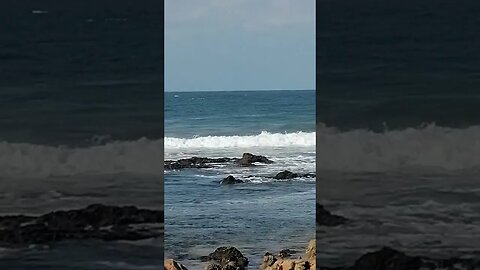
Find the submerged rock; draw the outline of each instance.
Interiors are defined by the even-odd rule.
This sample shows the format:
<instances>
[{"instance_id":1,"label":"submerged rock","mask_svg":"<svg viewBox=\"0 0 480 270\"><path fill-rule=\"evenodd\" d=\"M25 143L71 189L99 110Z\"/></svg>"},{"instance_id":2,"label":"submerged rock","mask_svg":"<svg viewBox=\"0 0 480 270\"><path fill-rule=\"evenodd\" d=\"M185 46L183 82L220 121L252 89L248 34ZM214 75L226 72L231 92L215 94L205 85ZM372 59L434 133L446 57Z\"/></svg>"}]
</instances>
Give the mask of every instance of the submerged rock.
<instances>
[{"instance_id":1,"label":"submerged rock","mask_svg":"<svg viewBox=\"0 0 480 270\"><path fill-rule=\"evenodd\" d=\"M139 209L133 206L125 206L123 207L94 204L82 209L63 211L56 211L38 217L28 216L8 216L0 217L0 245L10 246L13 245L20 245L41 244L65 240L98 239L109 241L116 240L138 240L162 236L161 231L158 225L162 225L164 220L163 211L155 210ZM158 226L151 226L156 223Z\"/></svg>"},{"instance_id":2,"label":"submerged rock","mask_svg":"<svg viewBox=\"0 0 480 270\"><path fill-rule=\"evenodd\" d=\"M223 179L220 183L224 185L234 184L243 183L245 182L239 179L237 179L231 175L229 175L229 176Z\"/></svg>"},{"instance_id":3,"label":"submerged rock","mask_svg":"<svg viewBox=\"0 0 480 270\"><path fill-rule=\"evenodd\" d=\"M317 225L324 226L329 226L331 227L345 224L349 221L348 219L341 216L336 215L332 214L321 205L317 203L316 206L316 221Z\"/></svg>"}]
</instances>

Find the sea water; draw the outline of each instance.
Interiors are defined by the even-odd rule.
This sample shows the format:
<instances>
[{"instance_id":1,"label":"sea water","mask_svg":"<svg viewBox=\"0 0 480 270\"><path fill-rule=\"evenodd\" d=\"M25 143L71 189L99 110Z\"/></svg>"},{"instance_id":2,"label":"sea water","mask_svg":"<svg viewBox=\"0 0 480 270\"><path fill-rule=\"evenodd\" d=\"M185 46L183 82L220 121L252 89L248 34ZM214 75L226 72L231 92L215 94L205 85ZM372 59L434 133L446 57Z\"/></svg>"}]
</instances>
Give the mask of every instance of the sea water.
<instances>
[{"instance_id":1,"label":"sea water","mask_svg":"<svg viewBox=\"0 0 480 270\"><path fill-rule=\"evenodd\" d=\"M388 246L410 254L446 259L455 256L478 257L480 249L480 181L480 109L478 55L474 48L480 46L480 37L473 34L479 26L477 1L466 1L457 5L436 1L319 1L318 6L317 67L317 190L318 200L329 210L352 220L352 224L333 228L317 227L318 251L317 256L320 266L349 265L363 254Z\"/></svg>"},{"instance_id":2,"label":"sea water","mask_svg":"<svg viewBox=\"0 0 480 270\"><path fill-rule=\"evenodd\" d=\"M162 40L161 15L163 7L159 1L150 1L144 5L133 4L129 1L117 1L112 6L103 1L62 2L54 1L28 1L24 2L6 1L0 9L0 23L3 28L0 43L0 215L15 214L28 214L41 215L51 211L81 208L93 203L116 205L130 205L162 210L163 190L161 163L163 159L161 92L162 53L160 49ZM0 269L16 270L21 269L163 269L163 238L132 242L74 241L16 249L0 248Z\"/></svg>"},{"instance_id":3,"label":"sea water","mask_svg":"<svg viewBox=\"0 0 480 270\"><path fill-rule=\"evenodd\" d=\"M315 173L315 90L293 90L289 91L229 91L207 92L165 92L165 159L173 160L195 156L206 157L241 157L245 152L267 156L274 164L259 164L253 167L242 167L220 166L208 169L189 169L165 172L165 256L179 260L191 269L203 269L203 263L198 259L223 246L235 246L249 259L252 267L258 267L265 251L277 252L286 248L296 250L302 255L310 239L315 238L315 178L298 178L290 180L276 180L269 178L284 170L300 173ZM248 182L229 186L218 184L228 174ZM255 177L246 179L251 175Z\"/></svg>"}]
</instances>

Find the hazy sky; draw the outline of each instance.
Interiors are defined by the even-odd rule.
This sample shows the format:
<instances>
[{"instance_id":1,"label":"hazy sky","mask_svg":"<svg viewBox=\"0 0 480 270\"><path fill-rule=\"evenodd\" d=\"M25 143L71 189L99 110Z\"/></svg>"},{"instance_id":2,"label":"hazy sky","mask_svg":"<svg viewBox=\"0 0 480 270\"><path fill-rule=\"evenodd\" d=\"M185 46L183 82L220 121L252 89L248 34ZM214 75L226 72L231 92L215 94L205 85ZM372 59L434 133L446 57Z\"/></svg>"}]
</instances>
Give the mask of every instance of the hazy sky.
<instances>
[{"instance_id":1,"label":"hazy sky","mask_svg":"<svg viewBox=\"0 0 480 270\"><path fill-rule=\"evenodd\" d=\"M315 89L315 0L165 0L165 91L220 90L288 89Z\"/></svg>"}]
</instances>

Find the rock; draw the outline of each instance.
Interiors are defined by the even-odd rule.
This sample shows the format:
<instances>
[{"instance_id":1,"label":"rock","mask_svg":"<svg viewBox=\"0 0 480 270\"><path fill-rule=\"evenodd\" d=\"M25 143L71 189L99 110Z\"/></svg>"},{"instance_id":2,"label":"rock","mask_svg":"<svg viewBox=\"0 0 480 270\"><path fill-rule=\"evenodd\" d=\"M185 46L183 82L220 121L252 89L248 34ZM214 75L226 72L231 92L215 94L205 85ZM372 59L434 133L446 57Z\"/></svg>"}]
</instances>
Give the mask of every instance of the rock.
<instances>
[{"instance_id":1,"label":"rock","mask_svg":"<svg viewBox=\"0 0 480 270\"><path fill-rule=\"evenodd\" d=\"M213 164L228 163L233 162L238 165L243 166L253 166L253 163L258 162L267 164L274 163L264 156L258 155L254 155L250 153L244 153L241 159L235 158L213 158L199 157L195 157L184 159L180 159L176 161L170 160L164 161L164 170L176 170L192 168L194 169L211 168Z\"/></svg>"},{"instance_id":2,"label":"rock","mask_svg":"<svg viewBox=\"0 0 480 270\"><path fill-rule=\"evenodd\" d=\"M316 240L311 240L306 250L304 259L294 259L286 258L283 253L285 253L286 250L281 251L279 256L274 256L268 252L264 255L262 265L260 266L260 270L315 270L316 264Z\"/></svg>"},{"instance_id":3,"label":"rock","mask_svg":"<svg viewBox=\"0 0 480 270\"><path fill-rule=\"evenodd\" d=\"M166 259L164 263L164 270L188 270L185 266L171 259Z\"/></svg>"},{"instance_id":4,"label":"rock","mask_svg":"<svg viewBox=\"0 0 480 270\"><path fill-rule=\"evenodd\" d=\"M275 179L292 179L298 177L299 177L299 175L295 173L293 173L287 170L286 170L284 171L283 171L274 176Z\"/></svg>"},{"instance_id":5,"label":"rock","mask_svg":"<svg viewBox=\"0 0 480 270\"><path fill-rule=\"evenodd\" d=\"M280 251L278 256L282 258L286 258L291 256L291 255L295 253L295 251L289 249L285 249Z\"/></svg>"},{"instance_id":6,"label":"rock","mask_svg":"<svg viewBox=\"0 0 480 270\"><path fill-rule=\"evenodd\" d=\"M316 239L312 239L311 241L310 239L308 246L306 250L306 259L310 261L311 260L316 261Z\"/></svg>"},{"instance_id":7,"label":"rock","mask_svg":"<svg viewBox=\"0 0 480 270\"><path fill-rule=\"evenodd\" d=\"M285 170L275 175L273 178L279 180L285 180L290 179L303 177L308 178L315 178L316 176L315 174L311 173L303 174L299 174L291 172L292 171Z\"/></svg>"},{"instance_id":8,"label":"rock","mask_svg":"<svg viewBox=\"0 0 480 270\"><path fill-rule=\"evenodd\" d=\"M329 227L336 226L346 224L349 220L341 216L336 215L332 214L321 205L317 203L316 206L316 223L321 226L331 226Z\"/></svg>"},{"instance_id":9,"label":"rock","mask_svg":"<svg viewBox=\"0 0 480 270\"><path fill-rule=\"evenodd\" d=\"M229 176L223 179L220 183L225 185L226 184L233 184L244 183L244 181L237 179L234 177L230 175Z\"/></svg>"},{"instance_id":10,"label":"rock","mask_svg":"<svg viewBox=\"0 0 480 270\"><path fill-rule=\"evenodd\" d=\"M160 229L156 226L152 226L152 224L162 225L164 220L163 211L142 209L131 206L120 207L116 206L109 206L98 204L94 204L82 209L63 211L56 211L38 217L28 216L8 216L0 217L0 245L8 246L15 245L46 244L45 243L67 240L98 239L109 241L116 240L138 240L162 236Z\"/></svg>"},{"instance_id":11,"label":"rock","mask_svg":"<svg viewBox=\"0 0 480 270\"><path fill-rule=\"evenodd\" d=\"M182 159L175 161L168 160L164 162L164 169L167 170L176 170L189 168L193 168L197 169L202 168L211 168L212 166L207 164L216 163L227 163L232 161L232 159L230 158L213 158L195 157L194 157L186 159Z\"/></svg>"},{"instance_id":12,"label":"rock","mask_svg":"<svg viewBox=\"0 0 480 270\"><path fill-rule=\"evenodd\" d=\"M258 155L254 155L250 153L243 153L243 155L241 159L237 159L236 162L238 164L241 166L251 166L256 162L267 164L270 164L274 162L270 160L264 156Z\"/></svg>"},{"instance_id":13,"label":"rock","mask_svg":"<svg viewBox=\"0 0 480 270\"><path fill-rule=\"evenodd\" d=\"M207 270L222 270L222 266L219 264L214 262L210 262L206 264L204 269Z\"/></svg>"},{"instance_id":14,"label":"rock","mask_svg":"<svg viewBox=\"0 0 480 270\"><path fill-rule=\"evenodd\" d=\"M334 268L324 267L320 267L320 269L327 270L418 270L425 269L434 270L436 269L441 270L480 269L480 261L471 259L452 258L448 259L434 259L426 257L416 256L410 256L404 253L389 247L384 247L377 251L364 254L360 258L356 260L353 266L347 267L338 267Z\"/></svg>"},{"instance_id":15,"label":"rock","mask_svg":"<svg viewBox=\"0 0 480 270\"><path fill-rule=\"evenodd\" d=\"M219 265L222 270L244 270L248 265L248 260L239 250L234 247L219 247L212 253L207 256L209 261L206 267L218 267L214 265ZM217 268L213 268L211 270L215 269Z\"/></svg>"}]
</instances>

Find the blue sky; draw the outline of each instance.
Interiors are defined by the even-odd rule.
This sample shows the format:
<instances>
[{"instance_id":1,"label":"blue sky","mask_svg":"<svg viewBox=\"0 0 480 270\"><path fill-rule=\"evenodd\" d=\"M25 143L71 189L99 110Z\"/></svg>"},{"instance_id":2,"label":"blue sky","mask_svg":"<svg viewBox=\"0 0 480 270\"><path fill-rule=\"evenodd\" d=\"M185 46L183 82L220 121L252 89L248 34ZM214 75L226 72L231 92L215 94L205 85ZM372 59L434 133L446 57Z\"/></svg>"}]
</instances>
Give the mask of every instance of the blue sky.
<instances>
[{"instance_id":1,"label":"blue sky","mask_svg":"<svg viewBox=\"0 0 480 270\"><path fill-rule=\"evenodd\" d=\"M287 89L315 89L315 0L165 0L165 91L226 90Z\"/></svg>"}]
</instances>

